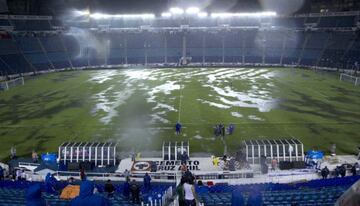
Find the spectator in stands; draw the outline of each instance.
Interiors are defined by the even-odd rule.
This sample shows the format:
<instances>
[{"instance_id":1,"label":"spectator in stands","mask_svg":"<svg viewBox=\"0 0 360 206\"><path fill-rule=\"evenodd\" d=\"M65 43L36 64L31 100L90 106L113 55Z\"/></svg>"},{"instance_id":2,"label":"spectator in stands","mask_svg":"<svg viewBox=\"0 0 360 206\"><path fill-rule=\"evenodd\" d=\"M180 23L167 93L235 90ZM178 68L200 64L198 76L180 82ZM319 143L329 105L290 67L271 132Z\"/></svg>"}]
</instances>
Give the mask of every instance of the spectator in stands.
<instances>
[{"instance_id":1,"label":"spectator in stands","mask_svg":"<svg viewBox=\"0 0 360 206\"><path fill-rule=\"evenodd\" d=\"M130 173L126 168L123 174L125 178L125 181L130 181Z\"/></svg>"},{"instance_id":2,"label":"spectator in stands","mask_svg":"<svg viewBox=\"0 0 360 206\"><path fill-rule=\"evenodd\" d=\"M123 195L127 200L129 198L130 194L130 186L129 181L126 180L123 187Z\"/></svg>"},{"instance_id":3,"label":"spectator in stands","mask_svg":"<svg viewBox=\"0 0 360 206\"><path fill-rule=\"evenodd\" d=\"M75 183L75 179L72 177L71 176L68 180L68 185L74 185Z\"/></svg>"},{"instance_id":4,"label":"spectator in stands","mask_svg":"<svg viewBox=\"0 0 360 206\"><path fill-rule=\"evenodd\" d=\"M186 163L182 163L181 168L180 168L183 175L184 175L187 170L187 168Z\"/></svg>"},{"instance_id":5,"label":"spectator in stands","mask_svg":"<svg viewBox=\"0 0 360 206\"><path fill-rule=\"evenodd\" d=\"M189 169L187 169L185 173L184 172L183 176L185 179L187 183L188 181L192 182L196 179L195 178Z\"/></svg>"},{"instance_id":6,"label":"spectator in stands","mask_svg":"<svg viewBox=\"0 0 360 206\"><path fill-rule=\"evenodd\" d=\"M231 202L231 206L244 206L245 202L244 198L241 192L241 190L237 189L236 189L232 191Z\"/></svg>"},{"instance_id":7,"label":"spectator in stands","mask_svg":"<svg viewBox=\"0 0 360 206\"><path fill-rule=\"evenodd\" d=\"M108 194L108 198L114 197L113 196L115 192L115 188L111 182L110 178L105 184L104 189L107 194Z\"/></svg>"},{"instance_id":8,"label":"spectator in stands","mask_svg":"<svg viewBox=\"0 0 360 206\"><path fill-rule=\"evenodd\" d=\"M45 206L47 205L43 198L42 200L41 193L41 186L40 184L36 184L29 187L26 192L26 206Z\"/></svg>"},{"instance_id":9,"label":"spectator in stands","mask_svg":"<svg viewBox=\"0 0 360 206\"><path fill-rule=\"evenodd\" d=\"M147 192L151 190L151 178L149 174L147 173L145 173L143 180L144 186L144 190Z\"/></svg>"},{"instance_id":10,"label":"spectator in stands","mask_svg":"<svg viewBox=\"0 0 360 206\"><path fill-rule=\"evenodd\" d=\"M341 177L345 177L346 175L346 169L344 165L342 165L341 167L340 165L339 172L341 176Z\"/></svg>"},{"instance_id":11,"label":"spectator in stands","mask_svg":"<svg viewBox=\"0 0 360 206\"><path fill-rule=\"evenodd\" d=\"M83 182L84 181L86 180L86 176L85 171L83 167L81 167L80 172L80 178Z\"/></svg>"},{"instance_id":12,"label":"spectator in stands","mask_svg":"<svg viewBox=\"0 0 360 206\"><path fill-rule=\"evenodd\" d=\"M179 206L185 206L185 200L184 187L183 186L185 182L185 178L181 178L181 182L179 184L176 188L176 193L178 196L178 200Z\"/></svg>"},{"instance_id":13,"label":"spectator in stands","mask_svg":"<svg viewBox=\"0 0 360 206\"><path fill-rule=\"evenodd\" d=\"M250 194L247 201L247 205L256 206L261 206L262 204L262 197L261 193L257 192L253 193L250 193Z\"/></svg>"},{"instance_id":14,"label":"spectator in stands","mask_svg":"<svg viewBox=\"0 0 360 206\"><path fill-rule=\"evenodd\" d=\"M358 147L358 152L357 159L360 160L360 147Z\"/></svg>"},{"instance_id":15,"label":"spectator in stands","mask_svg":"<svg viewBox=\"0 0 360 206\"><path fill-rule=\"evenodd\" d=\"M185 183L183 184L184 192L185 202L185 206L196 206L198 201L197 200L197 196L195 191L194 182L192 179L187 178Z\"/></svg>"},{"instance_id":16,"label":"spectator in stands","mask_svg":"<svg viewBox=\"0 0 360 206\"><path fill-rule=\"evenodd\" d=\"M27 177L26 179L26 174L24 170L21 170L21 179L22 181L26 181Z\"/></svg>"},{"instance_id":17,"label":"spectator in stands","mask_svg":"<svg viewBox=\"0 0 360 206\"><path fill-rule=\"evenodd\" d=\"M56 190L57 181L55 177L49 173L48 173L45 178L45 187L46 193L52 194L56 194L57 193Z\"/></svg>"},{"instance_id":18,"label":"spectator in stands","mask_svg":"<svg viewBox=\"0 0 360 206\"><path fill-rule=\"evenodd\" d=\"M182 125L178 122L177 122L175 126L177 136L178 135L182 132L181 131Z\"/></svg>"},{"instance_id":19,"label":"spectator in stands","mask_svg":"<svg viewBox=\"0 0 360 206\"><path fill-rule=\"evenodd\" d=\"M271 160L271 170L275 171L277 166L277 161L275 158Z\"/></svg>"},{"instance_id":20,"label":"spectator in stands","mask_svg":"<svg viewBox=\"0 0 360 206\"><path fill-rule=\"evenodd\" d=\"M357 164L359 163L356 163L352 166L351 171L351 172L353 176L357 175Z\"/></svg>"},{"instance_id":21,"label":"spectator in stands","mask_svg":"<svg viewBox=\"0 0 360 206\"><path fill-rule=\"evenodd\" d=\"M96 195L93 193L95 186L93 182L85 180L85 181L82 182L80 186L80 194L76 198L71 201L70 205L73 206L84 206L93 205L102 206L106 206L110 205L109 201L105 198L101 196L97 195Z\"/></svg>"},{"instance_id":22,"label":"spectator in stands","mask_svg":"<svg viewBox=\"0 0 360 206\"><path fill-rule=\"evenodd\" d=\"M336 167L334 170L334 175L335 177L339 177L340 173L340 168L341 167L337 166Z\"/></svg>"},{"instance_id":23,"label":"spectator in stands","mask_svg":"<svg viewBox=\"0 0 360 206\"><path fill-rule=\"evenodd\" d=\"M0 165L0 180L3 180L4 178L4 170Z\"/></svg>"},{"instance_id":24,"label":"spectator in stands","mask_svg":"<svg viewBox=\"0 0 360 206\"><path fill-rule=\"evenodd\" d=\"M20 181L21 179L21 170L19 169L17 170L16 171L16 180Z\"/></svg>"},{"instance_id":25,"label":"spectator in stands","mask_svg":"<svg viewBox=\"0 0 360 206\"><path fill-rule=\"evenodd\" d=\"M132 197L132 201L135 205L135 203L139 203L140 201L140 189L136 182L137 181L133 179L131 185L130 184L130 189Z\"/></svg>"},{"instance_id":26,"label":"spectator in stands","mask_svg":"<svg viewBox=\"0 0 360 206\"><path fill-rule=\"evenodd\" d=\"M321 171L321 176L322 174L323 179L326 179L328 176L330 172L328 168L327 167L326 165Z\"/></svg>"}]
</instances>

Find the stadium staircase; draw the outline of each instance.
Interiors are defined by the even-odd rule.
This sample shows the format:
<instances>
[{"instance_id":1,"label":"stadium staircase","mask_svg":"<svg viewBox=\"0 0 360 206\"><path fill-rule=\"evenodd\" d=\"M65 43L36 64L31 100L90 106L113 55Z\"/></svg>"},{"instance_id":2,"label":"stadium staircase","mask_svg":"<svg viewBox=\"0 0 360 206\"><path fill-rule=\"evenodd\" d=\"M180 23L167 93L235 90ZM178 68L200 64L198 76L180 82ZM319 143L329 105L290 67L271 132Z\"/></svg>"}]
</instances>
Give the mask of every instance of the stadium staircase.
<instances>
[{"instance_id":1,"label":"stadium staircase","mask_svg":"<svg viewBox=\"0 0 360 206\"><path fill-rule=\"evenodd\" d=\"M21 206L26 204L26 200L25 195L27 188L34 184L38 184L36 182L20 181L0 181L0 206ZM168 184L152 184L152 188L150 192L145 192L143 187L141 187L141 198L144 204L147 204L149 199L153 200L158 199L160 200L165 191L171 186L175 186ZM122 195L123 189L123 184L115 184L116 192L113 198L109 198L111 205L116 206L130 206L137 205L139 204L134 204L128 199ZM48 194L43 191L42 196L49 206L62 206L69 205L70 200L64 200L60 199L58 194ZM104 193L104 183L97 183L96 187L100 195L107 197L107 194ZM63 182L59 182L59 188L64 188L67 184ZM43 189L45 187L43 183Z\"/></svg>"},{"instance_id":2,"label":"stadium staircase","mask_svg":"<svg viewBox=\"0 0 360 206\"><path fill-rule=\"evenodd\" d=\"M242 195L244 198L245 205L284 206L296 203L299 205L314 206L334 205L337 199L353 184L360 179L360 176L349 176L342 178L335 178L323 180L313 180L308 182L293 184L276 184L272 183L245 185L216 185L211 187L203 186L197 187L196 189L198 193L200 201L206 206L231 206L232 196L234 190L236 195ZM250 195L251 196L255 194L260 194L260 199L254 200L248 200Z\"/></svg>"}]
</instances>

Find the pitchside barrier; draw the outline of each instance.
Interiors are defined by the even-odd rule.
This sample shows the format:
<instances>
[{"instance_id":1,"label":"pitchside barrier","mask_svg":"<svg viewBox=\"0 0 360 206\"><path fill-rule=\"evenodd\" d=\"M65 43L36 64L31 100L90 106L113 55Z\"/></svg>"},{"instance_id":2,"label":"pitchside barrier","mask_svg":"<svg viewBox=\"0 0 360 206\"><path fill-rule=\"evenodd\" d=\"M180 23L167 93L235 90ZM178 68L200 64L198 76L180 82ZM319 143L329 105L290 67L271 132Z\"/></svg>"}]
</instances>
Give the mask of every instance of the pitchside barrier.
<instances>
[{"instance_id":1,"label":"pitchside barrier","mask_svg":"<svg viewBox=\"0 0 360 206\"><path fill-rule=\"evenodd\" d=\"M19 78L8 80L9 81L0 82L0 90L4 91L8 90L13 87L20 85L24 85L25 84L24 79L23 77L19 77Z\"/></svg>"},{"instance_id":2,"label":"pitchside barrier","mask_svg":"<svg viewBox=\"0 0 360 206\"><path fill-rule=\"evenodd\" d=\"M352 83L356 86L360 85L360 78L358 77L343 73L341 74L340 75L340 80L342 81L346 81Z\"/></svg>"}]
</instances>

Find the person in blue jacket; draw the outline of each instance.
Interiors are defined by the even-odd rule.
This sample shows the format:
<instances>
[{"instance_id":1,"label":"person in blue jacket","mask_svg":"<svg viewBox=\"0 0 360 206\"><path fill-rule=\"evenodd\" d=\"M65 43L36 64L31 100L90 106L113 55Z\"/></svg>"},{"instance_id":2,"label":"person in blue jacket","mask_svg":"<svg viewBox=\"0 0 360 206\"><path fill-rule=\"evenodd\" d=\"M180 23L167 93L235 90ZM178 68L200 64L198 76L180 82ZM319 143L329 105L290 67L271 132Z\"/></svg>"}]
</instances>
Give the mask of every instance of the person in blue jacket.
<instances>
[{"instance_id":1,"label":"person in blue jacket","mask_svg":"<svg viewBox=\"0 0 360 206\"><path fill-rule=\"evenodd\" d=\"M40 184L36 184L29 187L26 192L26 206L46 206L46 203L44 199L42 199L41 192L41 186Z\"/></svg>"},{"instance_id":2,"label":"person in blue jacket","mask_svg":"<svg viewBox=\"0 0 360 206\"><path fill-rule=\"evenodd\" d=\"M123 191L123 196L127 199L129 199L130 193L130 184L128 180L126 180L125 184L124 182Z\"/></svg>"},{"instance_id":3,"label":"person in blue jacket","mask_svg":"<svg viewBox=\"0 0 360 206\"><path fill-rule=\"evenodd\" d=\"M146 173L143 179L144 179L144 188L147 193L151 188L151 178L148 173Z\"/></svg>"},{"instance_id":4,"label":"person in blue jacket","mask_svg":"<svg viewBox=\"0 0 360 206\"><path fill-rule=\"evenodd\" d=\"M46 193L53 194L57 193L56 189L57 185L57 181L55 177L49 173L46 175L45 182L45 189Z\"/></svg>"},{"instance_id":5,"label":"person in blue jacket","mask_svg":"<svg viewBox=\"0 0 360 206\"><path fill-rule=\"evenodd\" d=\"M178 135L182 132L181 131L182 125L178 122L177 122L175 126L177 136Z\"/></svg>"},{"instance_id":6,"label":"person in blue jacket","mask_svg":"<svg viewBox=\"0 0 360 206\"><path fill-rule=\"evenodd\" d=\"M95 186L93 182L86 180L82 182L80 186L80 191L79 196L78 196L71 201L70 205L73 206L87 206L91 205L102 206L109 206L110 204L110 202L105 198L101 196L97 195L93 193Z\"/></svg>"}]
</instances>

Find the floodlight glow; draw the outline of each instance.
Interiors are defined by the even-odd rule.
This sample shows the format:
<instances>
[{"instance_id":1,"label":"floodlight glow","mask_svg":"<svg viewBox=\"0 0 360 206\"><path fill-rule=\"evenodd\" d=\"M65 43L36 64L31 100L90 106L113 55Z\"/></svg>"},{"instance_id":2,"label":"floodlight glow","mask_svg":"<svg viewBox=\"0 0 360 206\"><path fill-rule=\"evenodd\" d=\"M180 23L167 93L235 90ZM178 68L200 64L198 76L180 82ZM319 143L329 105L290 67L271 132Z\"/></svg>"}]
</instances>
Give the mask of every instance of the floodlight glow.
<instances>
[{"instance_id":1,"label":"floodlight glow","mask_svg":"<svg viewBox=\"0 0 360 206\"><path fill-rule=\"evenodd\" d=\"M77 15L82 16L86 16L90 15L90 11L88 10L76 10L73 12Z\"/></svg>"},{"instance_id":2,"label":"floodlight glow","mask_svg":"<svg viewBox=\"0 0 360 206\"><path fill-rule=\"evenodd\" d=\"M190 7L186 9L186 13L189 14L196 14L200 12L200 9L196 7Z\"/></svg>"},{"instance_id":3,"label":"floodlight glow","mask_svg":"<svg viewBox=\"0 0 360 206\"><path fill-rule=\"evenodd\" d=\"M216 18L223 18L240 17L259 18L269 17L273 17L277 15L277 13L275 12L255 12L253 13L213 13L212 12L211 17Z\"/></svg>"},{"instance_id":4,"label":"floodlight glow","mask_svg":"<svg viewBox=\"0 0 360 206\"><path fill-rule=\"evenodd\" d=\"M153 14L122 14L120 15L114 15L114 17L119 18L135 18L150 19L155 18L155 15Z\"/></svg>"},{"instance_id":5,"label":"floodlight glow","mask_svg":"<svg viewBox=\"0 0 360 206\"><path fill-rule=\"evenodd\" d=\"M204 18L208 16L208 13L206 12L202 12L198 13L198 15L199 18Z\"/></svg>"},{"instance_id":6,"label":"floodlight glow","mask_svg":"<svg viewBox=\"0 0 360 206\"><path fill-rule=\"evenodd\" d=\"M98 13L93 13L95 14L90 14L90 17L94 19L107 19L111 17L111 15Z\"/></svg>"},{"instance_id":7,"label":"floodlight glow","mask_svg":"<svg viewBox=\"0 0 360 206\"><path fill-rule=\"evenodd\" d=\"M95 14L90 14L90 17L96 19L103 19L116 18L133 19L139 18L144 19L150 19L155 18L155 15L153 14L120 14L112 15L108 14L94 13Z\"/></svg>"},{"instance_id":8,"label":"floodlight glow","mask_svg":"<svg viewBox=\"0 0 360 206\"><path fill-rule=\"evenodd\" d=\"M172 16L173 15L169 12L165 12L160 15L163 17L168 18Z\"/></svg>"},{"instance_id":9,"label":"floodlight glow","mask_svg":"<svg viewBox=\"0 0 360 206\"><path fill-rule=\"evenodd\" d=\"M173 14L178 15L180 15L184 13L184 10L180 8L176 7L172 8L170 8L170 12Z\"/></svg>"}]
</instances>

